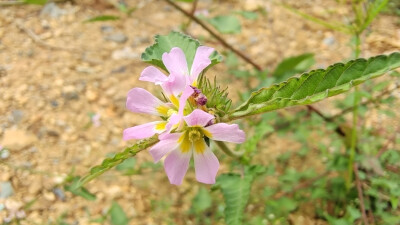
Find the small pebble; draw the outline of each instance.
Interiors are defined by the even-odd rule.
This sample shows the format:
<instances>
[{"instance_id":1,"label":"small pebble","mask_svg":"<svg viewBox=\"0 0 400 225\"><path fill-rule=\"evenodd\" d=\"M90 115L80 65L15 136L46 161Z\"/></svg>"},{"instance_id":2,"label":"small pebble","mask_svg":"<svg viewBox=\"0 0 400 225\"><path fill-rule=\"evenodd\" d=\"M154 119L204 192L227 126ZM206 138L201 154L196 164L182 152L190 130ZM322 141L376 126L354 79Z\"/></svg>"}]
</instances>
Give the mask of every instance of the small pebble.
<instances>
[{"instance_id":1,"label":"small pebble","mask_svg":"<svg viewBox=\"0 0 400 225\"><path fill-rule=\"evenodd\" d=\"M65 201L66 197L65 198L65 194L63 190L59 188L55 188L54 187L53 192L57 198L61 200L61 201Z\"/></svg>"},{"instance_id":2,"label":"small pebble","mask_svg":"<svg viewBox=\"0 0 400 225\"><path fill-rule=\"evenodd\" d=\"M24 112L20 110L13 110L11 113L11 117L13 118L11 118L14 123L19 123L22 119L24 115Z\"/></svg>"},{"instance_id":3,"label":"small pebble","mask_svg":"<svg viewBox=\"0 0 400 225\"><path fill-rule=\"evenodd\" d=\"M108 41L112 41L118 43L125 43L128 39L126 35L122 33L113 33L115 34L111 34L104 37L104 39Z\"/></svg>"},{"instance_id":4,"label":"small pebble","mask_svg":"<svg viewBox=\"0 0 400 225\"><path fill-rule=\"evenodd\" d=\"M59 18L61 16L66 14L67 12L67 11L58 7L54 2L49 2L51 3L46 4L42 9L40 13L41 16L49 16L53 18Z\"/></svg>"},{"instance_id":5,"label":"small pebble","mask_svg":"<svg viewBox=\"0 0 400 225\"><path fill-rule=\"evenodd\" d=\"M107 25L102 25L101 27L101 31L104 33L109 33L113 31L115 29L111 26Z\"/></svg>"},{"instance_id":6,"label":"small pebble","mask_svg":"<svg viewBox=\"0 0 400 225\"><path fill-rule=\"evenodd\" d=\"M4 199L9 197L13 195L14 192L11 182L7 181L5 182L0 182L0 199Z\"/></svg>"},{"instance_id":7,"label":"small pebble","mask_svg":"<svg viewBox=\"0 0 400 225\"><path fill-rule=\"evenodd\" d=\"M0 152L0 158L3 159L7 159L10 155L10 154L9 150L5 149L2 149Z\"/></svg>"}]
</instances>

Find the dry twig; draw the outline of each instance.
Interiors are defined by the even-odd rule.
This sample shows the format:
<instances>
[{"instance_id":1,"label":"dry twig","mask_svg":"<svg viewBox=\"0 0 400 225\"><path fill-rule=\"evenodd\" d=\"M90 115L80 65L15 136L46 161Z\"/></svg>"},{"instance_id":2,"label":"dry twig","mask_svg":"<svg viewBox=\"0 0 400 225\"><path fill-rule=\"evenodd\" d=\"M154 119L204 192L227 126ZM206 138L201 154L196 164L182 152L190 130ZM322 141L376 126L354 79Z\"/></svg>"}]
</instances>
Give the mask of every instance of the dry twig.
<instances>
[{"instance_id":1,"label":"dry twig","mask_svg":"<svg viewBox=\"0 0 400 225\"><path fill-rule=\"evenodd\" d=\"M369 105L370 104L374 103L380 100L381 100L381 98L388 94L392 93L394 91L400 87L396 85L394 88L388 89L384 91L383 91L378 95L375 98L367 100L368 101L361 102L358 106L364 105L365 106ZM345 109L339 113L330 117L328 117L328 119L333 121L335 119L339 117L344 115L345 114L353 111L354 107L355 106L352 106Z\"/></svg>"},{"instance_id":2,"label":"dry twig","mask_svg":"<svg viewBox=\"0 0 400 225\"><path fill-rule=\"evenodd\" d=\"M355 176L356 185L359 199L360 203L360 207L362 216L362 219L364 223L364 225L369 225L368 217L367 217L365 208L364 201L363 193L360 179L359 178L358 171L358 167L357 163L354 163L353 165L353 169Z\"/></svg>"}]
</instances>

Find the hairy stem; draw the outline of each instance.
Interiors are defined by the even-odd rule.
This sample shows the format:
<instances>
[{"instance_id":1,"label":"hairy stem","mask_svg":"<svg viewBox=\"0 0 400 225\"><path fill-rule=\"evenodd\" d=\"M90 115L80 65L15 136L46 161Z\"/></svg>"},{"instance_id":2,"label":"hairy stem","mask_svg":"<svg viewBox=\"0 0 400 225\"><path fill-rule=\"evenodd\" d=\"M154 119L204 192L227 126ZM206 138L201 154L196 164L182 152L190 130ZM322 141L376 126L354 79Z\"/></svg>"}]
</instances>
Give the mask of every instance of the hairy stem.
<instances>
[{"instance_id":1,"label":"hairy stem","mask_svg":"<svg viewBox=\"0 0 400 225\"><path fill-rule=\"evenodd\" d=\"M159 135L154 135L154 136L137 142L137 143L132 146L126 148L121 152L118 153L112 157L104 159L102 163L100 165L96 166L91 169L89 174L83 177L74 187L74 189L80 188L92 180L114 167L120 164L127 159L134 156L138 153L155 144L159 141L158 136Z\"/></svg>"},{"instance_id":2,"label":"hairy stem","mask_svg":"<svg viewBox=\"0 0 400 225\"><path fill-rule=\"evenodd\" d=\"M218 141L214 141L223 152L232 157L238 158L244 155L245 152L243 151L232 151L224 142Z\"/></svg>"},{"instance_id":3,"label":"hairy stem","mask_svg":"<svg viewBox=\"0 0 400 225\"><path fill-rule=\"evenodd\" d=\"M358 94L359 90L359 86L356 86L354 92L353 113L352 129L351 134L351 139L349 156L348 169L346 184L347 189L350 190L353 179L353 168L354 160L356 152L357 138L358 140L357 133L357 128L359 105L360 98ZM355 58L358 58L360 54L360 44L361 46L360 36L357 32L355 35L355 45L354 52Z\"/></svg>"}]
</instances>

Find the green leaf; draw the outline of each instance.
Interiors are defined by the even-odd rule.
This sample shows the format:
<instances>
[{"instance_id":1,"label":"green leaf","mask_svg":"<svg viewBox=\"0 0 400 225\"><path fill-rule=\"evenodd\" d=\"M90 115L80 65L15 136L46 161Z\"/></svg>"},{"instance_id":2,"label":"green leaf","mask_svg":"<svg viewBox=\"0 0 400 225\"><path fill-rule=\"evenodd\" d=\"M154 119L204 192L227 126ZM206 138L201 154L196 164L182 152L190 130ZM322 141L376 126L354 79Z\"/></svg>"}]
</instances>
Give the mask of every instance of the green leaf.
<instances>
[{"instance_id":1,"label":"green leaf","mask_svg":"<svg viewBox=\"0 0 400 225\"><path fill-rule=\"evenodd\" d=\"M354 86L358 85L367 80L380 76L389 71L400 66L400 53L396 52L389 55L381 55L367 59L358 59L350 61L345 64L339 63L330 66L326 69L321 69L315 70L305 73L298 77L293 77L285 81L257 91L252 93L248 100L231 113L229 120L257 114L297 105L305 105L320 101L324 99L347 91Z\"/></svg>"},{"instance_id":2,"label":"green leaf","mask_svg":"<svg viewBox=\"0 0 400 225\"><path fill-rule=\"evenodd\" d=\"M24 0L24 3L29 4L41 5L45 5L47 2L47 0Z\"/></svg>"},{"instance_id":3,"label":"green leaf","mask_svg":"<svg viewBox=\"0 0 400 225\"><path fill-rule=\"evenodd\" d=\"M260 166L253 166L249 167L246 167L244 177L238 174L232 174L234 173L220 175L217 179L216 185L220 186L223 194L226 206L225 211L225 220L226 224L231 225L237 225L242 224L242 221L244 213L243 212L247 204L249 197L252 183L255 177L265 171L265 168Z\"/></svg>"},{"instance_id":4,"label":"green leaf","mask_svg":"<svg viewBox=\"0 0 400 225\"><path fill-rule=\"evenodd\" d=\"M111 224L114 225L127 225L129 224L129 220L122 208L117 202L112 202L112 205L109 211L111 219Z\"/></svg>"},{"instance_id":5,"label":"green leaf","mask_svg":"<svg viewBox=\"0 0 400 225\"><path fill-rule=\"evenodd\" d=\"M231 15L226 15L228 16L217 16L213 18L207 20L210 24L216 28L219 32L227 34L231 34L240 33L241 29L241 27L239 19L235 16Z\"/></svg>"},{"instance_id":6,"label":"green leaf","mask_svg":"<svg viewBox=\"0 0 400 225\"><path fill-rule=\"evenodd\" d=\"M134 156L139 152L153 145L158 142L158 138L157 135L153 136L153 137L139 141L135 144L132 146L127 148L111 157L104 159L100 165L94 167L90 170L89 174L84 177L71 187L72 189L76 189L80 188L87 183L114 167L122 163L127 159Z\"/></svg>"},{"instance_id":7,"label":"green leaf","mask_svg":"<svg viewBox=\"0 0 400 225\"><path fill-rule=\"evenodd\" d=\"M362 216L361 215L361 214L359 210L352 206L348 205L347 208L347 213L350 221L353 222Z\"/></svg>"},{"instance_id":8,"label":"green leaf","mask_svg":"<svg viewBox=\"0 0 400 225\"><path fill-rule=\"evenodd\" d=\"M123 162L120 164L116 166L116 168L118 171L131 170L135 168L136 163L136 159L134 158L129 158L127 159Z\"/></svg>"},{"instance_id":9,"label":"green leaf","mask_svg":"<svg viewBox=\"0 0 400 225\"><path fill-rule=\"evenodd\" d=\"M72 178L72 182L73 183L64 185L64 189L74 194L75 195L80 196L88 200L92 201L96 200L96 196L88 191L87 189L83 187L75 188L76 184L79 182L79 178L81 178L77 176Z\"/></svg>"},{"instance_id":10,"label":"green leaf","mask_svg":"<svg viewBox=\"0 0 400 225\"><path fill-rule=\"evenodd\" d=\"M155 35L155 44L149 47L142 53L141 58L144 61L159 67L164 70L167 71L167 70L162 61L162 56L165 52L169 52L173 47L178 47L182 49L185 54L187 63L188 63L188 67L189 71L190 71L194 58L197 49L200 45L200 42L190 37L179 32L170 32L169 34L164 36L162 35ZM214 51L210 57L211 63L206 69L211 67L216 64L222 61L222 57L218 52Z\"/></svg>"},{"instance_id":11,"label":"green leaf","mask_svg":"<svg viewBox=\"0 0 400 225\"><path fill-rule=\"evenodd\" d=\"M193 214L197 215L203 212L209 208L210 208L212 204L212 200L210 195L209 192L205 188L201 187L198 192L196 196L194 198L192 202L191 211Z\"/></svg>"},{"instance_id":12,"label":"green leaf","mask_svg":"<svg viewBox=\"0 0 400 225\"><path fill-rule=\"evenodd\" d=\"M193 0L177 0L175 1L184 2L190 2L188 3L195 1Z\"/></svg>"},{"instance_id":13,"label":"green leaf","mask_svg":"<svg viewBox=\"0 0 400 225\"><path fill-rule=\"evenodd\" d=\"M121 18L117 16L107 15L102 15L100 16L94 17L84 21L85 22L91 22L106 21L111 21L118 20Z\"/></svg>"},{"instance_id":14,"label":"green leaf","mask_svg":"<svg viewBox=\"0 0 400 225\"><path fill-rule=\"evenodd\" d=\"M315 64L314 54L310 53L306 53L304 54L284 59L284 60L278 65L273 73L273 76L278 79L276 80L279 82L285 80L290 77L298 73L301 73L307 71L311 66Z\"/></svg>"},{"instance_id":15,"label":"green leaf","mask_svg":"<svg viewBox=\"0 0 400 225\"><path fill-rule=\"evenodd\" d=\"M254 20L258 18L258 14L256 12L246 11L237 11L236 13L242 16L247 19L252 20Z\"/></svg>"},{"instance_id":16,"label":"green leaf","mask_svg":"<svg viewBox=\"0 0 400 225\"><path fill-rule=\"evenodd\" d=\"M266 202L266 210L265 212L267 215L272 214L276 215L278 217L286 217L290 212L294 210L298 207L298 203L294 200L286 197L282 197L282 198L275 200L270 200Z\"/></svg>"}]
</instances>

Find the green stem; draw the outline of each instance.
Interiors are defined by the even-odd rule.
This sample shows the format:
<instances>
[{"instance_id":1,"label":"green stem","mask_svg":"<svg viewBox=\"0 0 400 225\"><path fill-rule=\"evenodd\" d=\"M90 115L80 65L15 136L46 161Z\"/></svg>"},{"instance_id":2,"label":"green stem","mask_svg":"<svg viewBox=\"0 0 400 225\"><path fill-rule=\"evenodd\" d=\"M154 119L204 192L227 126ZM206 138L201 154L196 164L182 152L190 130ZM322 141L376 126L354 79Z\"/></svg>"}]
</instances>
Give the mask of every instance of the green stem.
<instances>
[{"instance_id":1,"label":"green stem","mask_svg":"<svg viewBox=\"0 0 400 225\"><path fill-rule=\"evenodd\" d=\"M223 152L232 157L237 158L238 158L244 155L244 151L233 151L227 146L226 145L224 142L219 141L215 141L215 142Z\"/></svg>"},{"instance_id":2,"label":"green stem","mask_svg":"<svg viewBox=\"0 0 400 225\"><path fill-rule=\"evenodd\" d=\"M354 35L355 39L354 55L355 58L358 58L360 56L361 52L361 44L360 33L359 35L358 33Z\"/></svg>"},{"instance_id":3,"label":"green stem","mask_svg":"<svg viewBox=\"0 0 400 225\"><path fill-rule=\"evenodd\" d=\"M348 169L347 179L346 182L346 186L348 190L352 187L351 186L353 179L353 168L354 160L356 152L357 139L357 128L359 105L360 98L358 97L359 86L356 86L354 91L353 112L352 130L351 135L351 139L349 156ZM354 54L355 58L358 58L361 52L360 47L361 43L360 38L360 34L356 33L355 36L355 43Z\"/></svg>"},{"instance_id":4,"label":"green stem","mask_svg":"<svg viewBox=\"0 0 400 225\"><path fill-rule=\"evenodd\" d=\"M120 164L125 160L136 155L138 153L155 144L159 141L158 136L159 135L154 135L154 136L137 142L137 143L132 146L125 148L123 151L116 154L112 157L104 159L102 163L92 168L88 174L82 178L77 182L73 188L74 189L80 188L92 180L114 167Z\"/></svg>"}]
</instances>

